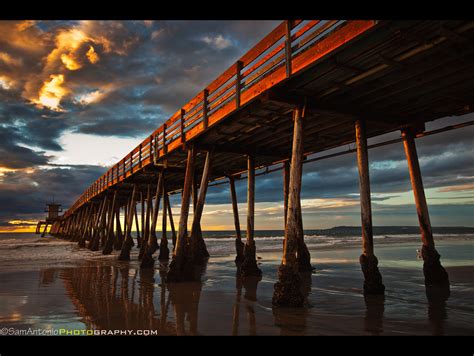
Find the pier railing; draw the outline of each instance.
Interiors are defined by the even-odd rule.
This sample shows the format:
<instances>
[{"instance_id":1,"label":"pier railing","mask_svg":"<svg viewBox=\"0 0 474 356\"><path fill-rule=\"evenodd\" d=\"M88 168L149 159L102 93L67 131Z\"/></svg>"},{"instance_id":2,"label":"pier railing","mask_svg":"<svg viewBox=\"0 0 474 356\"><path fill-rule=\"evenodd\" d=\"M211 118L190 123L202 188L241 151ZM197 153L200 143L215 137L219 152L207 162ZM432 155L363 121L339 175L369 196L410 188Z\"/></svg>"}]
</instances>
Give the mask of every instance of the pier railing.
<instances>
[{"instance_id":1,"label":"pier railing","mask_svg":"<svg viewBox=\"0 0 474 356\"><path fill-rule=\"evenodd\" d=\"M86 190L66 212L65 216L72 214L76 209L108 188L122 181L148 165L156 163L162 158L179 148L186 142L192 140L239 108L248 103L270 88L298 73L342 45L375 26L376 21L364 20L339 21L335 20L293 20L283 22L279 25L216 79L179 110L134 149L99 178Z\"/></svg>"}]
</instances>

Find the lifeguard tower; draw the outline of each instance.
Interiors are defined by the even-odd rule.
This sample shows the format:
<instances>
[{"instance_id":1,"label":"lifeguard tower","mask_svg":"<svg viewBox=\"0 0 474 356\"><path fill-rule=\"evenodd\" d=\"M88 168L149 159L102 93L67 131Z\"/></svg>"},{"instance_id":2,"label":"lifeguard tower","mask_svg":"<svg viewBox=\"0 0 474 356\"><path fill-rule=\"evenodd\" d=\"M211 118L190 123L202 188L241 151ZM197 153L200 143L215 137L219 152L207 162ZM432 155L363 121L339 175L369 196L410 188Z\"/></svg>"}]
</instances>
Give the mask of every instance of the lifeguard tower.
<instances>
[{"instance_id":1,"label":"lifeguard tower","mask_svg":"<svg viewBox=\"0 0 474 356\"><path fill-rule=\"evenodd\" d=\"M44 221L39 221L36 228L36 234L40 234L42 225L44 225L44 228L41 237L44 237L46 233L47 229L50 224L52 225L52 224L60 219L60 217L59 213L62 212L61 204L54 203L54 200L52 203L48 203L46 206L45 210L48 214L48 215Z\"/></svg>"}]
</instances>

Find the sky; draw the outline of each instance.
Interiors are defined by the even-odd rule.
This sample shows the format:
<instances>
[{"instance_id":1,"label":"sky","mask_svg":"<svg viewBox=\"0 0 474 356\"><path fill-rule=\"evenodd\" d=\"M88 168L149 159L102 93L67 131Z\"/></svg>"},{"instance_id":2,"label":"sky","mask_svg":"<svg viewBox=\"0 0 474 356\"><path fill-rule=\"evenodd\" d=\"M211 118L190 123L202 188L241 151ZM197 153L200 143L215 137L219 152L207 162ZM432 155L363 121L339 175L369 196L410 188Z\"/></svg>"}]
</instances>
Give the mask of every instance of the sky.
<instances>
[{"instance_id":1,"label":"sky","mask_svg":"<svg viewBox=\"0 0 474 356\"><path fill-rule=\"evenodd\" d=\"M158 127L276 26L280 21L0 21L0 232L30 231L44 215L45 204L53 198L67 209L90 184ZM474 226L474 126L417 139L417 144L431 219L433 226ZM304 165L302 193L303 222L306 230L344 225L360 226L357 165L355 153ZM369 150L374 225L418 225L407 165L402 143ZM283 229L282 173L279 171L256 178L256 229ZM225 184L209 188L202 222L203 230L233 230L233 221L229 189ZM443 118L427 124L427 130L474 119L473 114ZM244 230L246 206L246 180L236 182L242 226ZM371 139L369 143L399 137L401 133L397 132ZM178 215L179 195L171 198L174 213Z\"/></svg>"}]
</instances>

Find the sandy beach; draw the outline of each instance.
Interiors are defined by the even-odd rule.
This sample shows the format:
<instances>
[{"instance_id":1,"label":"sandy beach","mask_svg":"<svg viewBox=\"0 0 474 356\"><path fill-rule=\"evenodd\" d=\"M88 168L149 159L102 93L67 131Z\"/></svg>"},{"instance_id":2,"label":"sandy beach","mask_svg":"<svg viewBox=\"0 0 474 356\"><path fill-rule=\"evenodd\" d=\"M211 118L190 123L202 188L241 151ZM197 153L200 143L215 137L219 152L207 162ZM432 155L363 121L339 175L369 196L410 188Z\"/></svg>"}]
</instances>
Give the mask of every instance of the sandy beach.
<instances>
[{"instance_id":1,"label":"sandy beach","mask_svg":"<svg viewBox=\"0 0 474 356\"><path fill-rule=\"evenodd\" d=\"M59 252L57 260L42 259L21 261L4 258L0 275L0 327L15 330L33 328L64 330L151 330L160 335L472 335L474 311L472 300L474 285L473 239L449 238L438 242L438 249L451 280L450 298L425 290L421 261L415 257L419 243L414 242L382 244L376 248L386 289L385 297L364 298L362 293L363 277L358 263L359 247L353 246L311 249L312 263L316 269L312 274L304 276L305 286L309 307L301 309L286 309L272 308L271 299L281 254L278 243L271 249L257 253L263 276L261 280L237 278L233 252L215 253L212 240L208 242L211 257L203 274L201 283L164 284L162 280L168 265L157 263L154 270L139 271L135 250L130 263L117 261L115 254L105 257L87 250L77 251L75 244L55 239L46 239L41 241L60 251L75 250L75 258L65 259Z\"/></svg>"}]
</instances>

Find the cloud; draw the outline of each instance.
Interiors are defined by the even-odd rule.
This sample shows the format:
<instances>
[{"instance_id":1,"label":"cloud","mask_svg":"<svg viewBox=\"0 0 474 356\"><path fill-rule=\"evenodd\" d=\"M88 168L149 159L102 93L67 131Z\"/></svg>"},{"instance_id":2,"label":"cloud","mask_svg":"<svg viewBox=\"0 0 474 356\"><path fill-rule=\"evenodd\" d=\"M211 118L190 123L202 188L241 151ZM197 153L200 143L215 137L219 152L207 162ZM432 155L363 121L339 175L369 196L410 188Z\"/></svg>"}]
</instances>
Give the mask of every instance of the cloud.
<instances>
[{"instance_id":1,"label":"cloud","mask_svg":"<svg viewBox=\"0 0 474 356\"><path fill-rule=\"evenodd\" d=\"M94 91L83 94L77 95L75 100L79 103L83 105L88 105L92 103L98 102L104 95L105 93L99 90Z\"/></svg>"},{"instance_id":2,"label":"cloud","mask_svg":"<svg viewBox=\"0 0 474 356\"><path fill-rule=\"evenodd\" d=\"M68 89L63 86L64 82L64 75L60 74L58 75L50 75L50 81L46 81L39 91L38 98L32 101L42 107L48 108L55 111L63 111L59 104L63 96L68 93Z\"/></svg>"},{"instance_id":3,"label":"cloud","mask_svg":"<svg viewBox=\"0 0 474 356\"><path fill-rule=\"evenodd\" d=\"M438 189L439 192L457 192L461 191L461 192L474 190L474 184L461 184L463 185L458 185L443 187ZM470 177L471 179L474 177Z\"/></svg>"},{"instance_id":4,"label":"cloud","mask_svg":"<svg viewBox=\"0 0 474 356\"><path fill-rule=\"evenodd\" d=\"M0 182L0 220L6 221L17 220L30 220L23 217L44 218L43 208L46 202L53 198L64 206L68 206L72 204L77 197L88 187L89 183L97 179L106 169L100 166L75 165L74 167L67 167L43 169L35 169L31 170L27 173L24 171L13 171L5 173Z\"/></svg>"},{"instance_id":5,"label":"cloud","mask_svg":"<svg viewBox=\"0 0 474 356\"><path fill-rule=\"evenodd\" d=\"M220 33L219 35L211 36L207 35L207 36L202 37L202 41L214 47L219 50L221 50L229 47L232 45L232 41L226 38L224 38Z\"/></svg>"},{"instance_id":6,"label":"cloud","mask_svg":"<svg viewBox=\"0 0 474 356\"><path fill-rule=\"evenodd\" d=\"M5 90L9 90L14 84L14 81L10 78L4 75L1 75L0 78L0 87Z\"/></svg>"},{"instance_id":7,"label":"cloud","mask_svg":"<svg viewBox=\"0 0 474 356\"><path fill-rule=\"evenodd\" d=\"M146 135L146 134L151 132L159 126L152 118L148 120L123 117L117 117L113 118L98 118L96 121L87 123L77 127L73 132L95 135L124 137L134 137ZM133 146L129 149L135 148Z\"/></svg>"},{"instance_id":8,"label":"cloud","mask_svg":"<svg viewBox=\"0 0 474 356\"><path fill-rule=\"evenodd\" d=\"M89 49L86 53L86 55L90 63L94 64L98 62L99 60L99 56L95 51L93 46L89 46Z\"/></svg>"},{"instance_id":9,"label":"cloud","mask_svg":"<svg viewBox=\"0 0 474 356\"><path fill-rule=\"evenodd\" d=\"M0 127L0 168L20 169L32 167L38 165L43 165L47 163L49 159L43 153L32 150L32 149L21 146L17 143L22 141L21 131L17 128L7 127Z\"/></svg>"}]
</instances>

